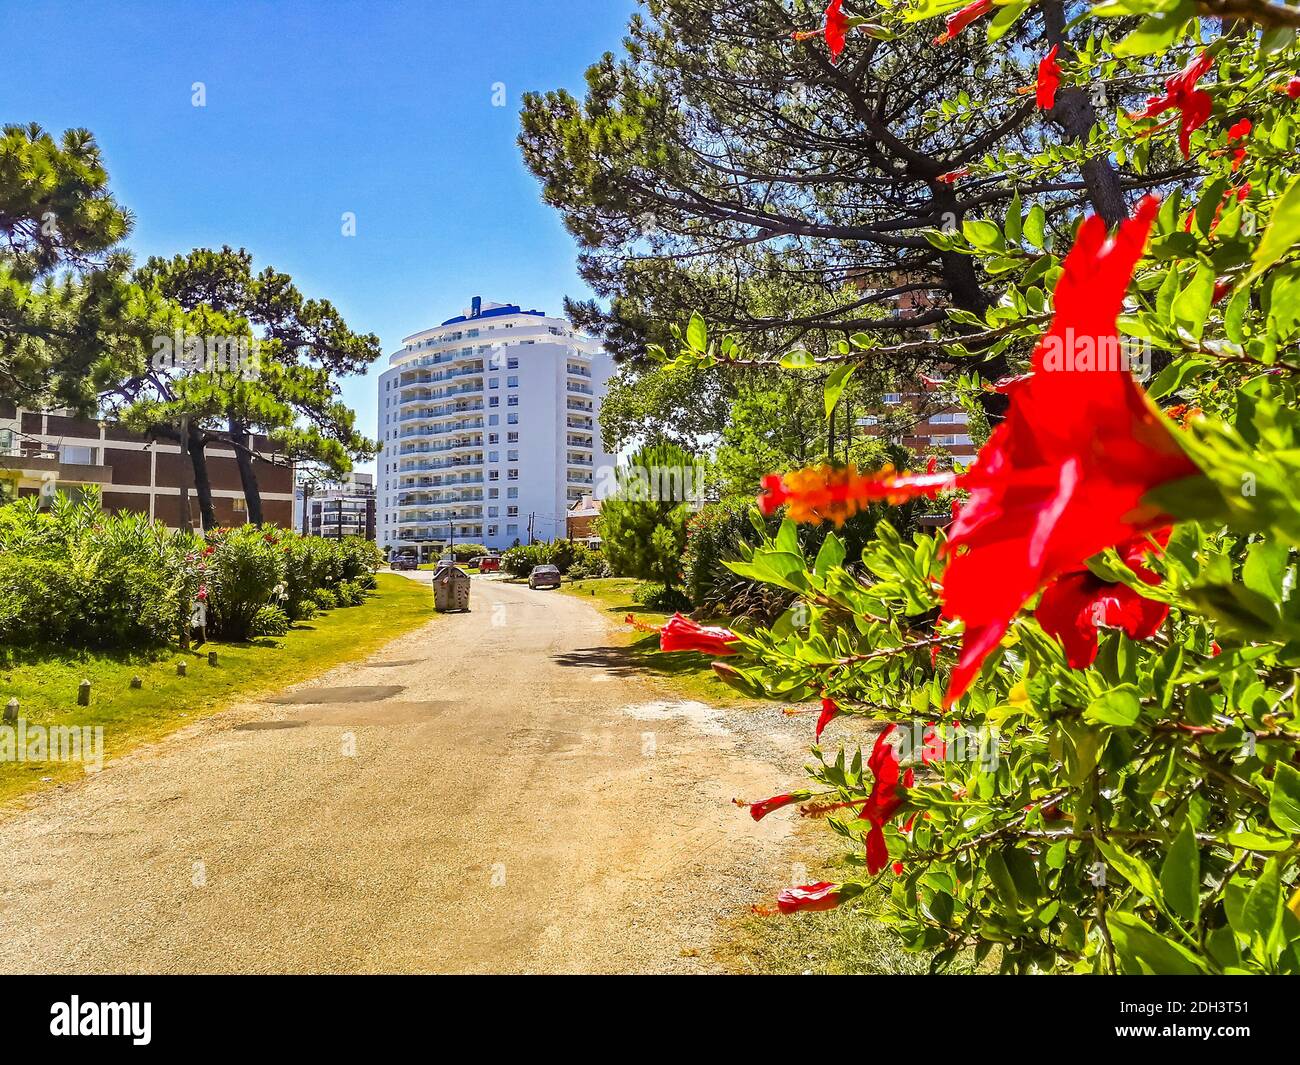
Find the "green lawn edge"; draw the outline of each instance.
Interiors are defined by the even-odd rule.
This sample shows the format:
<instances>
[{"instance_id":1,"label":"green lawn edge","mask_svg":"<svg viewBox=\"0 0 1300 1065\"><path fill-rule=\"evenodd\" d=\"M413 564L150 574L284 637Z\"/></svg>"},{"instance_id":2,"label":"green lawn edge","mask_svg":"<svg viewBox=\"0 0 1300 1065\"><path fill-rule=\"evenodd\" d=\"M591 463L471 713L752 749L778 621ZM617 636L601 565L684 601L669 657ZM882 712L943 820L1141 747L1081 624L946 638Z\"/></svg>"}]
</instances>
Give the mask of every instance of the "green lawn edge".
<instances>
[{"instance_id":1,"label":"green lawn edge","mask_svg":"<svg viewBox=\"0 0 1300 1065\"><path fill-rule=\"evenodd\" d=\"M29 726L103 726L104 763L250 697L276 691L319 675L340 664L365 657L434 618L430 587L396 574L379 573L376 590L359 606L334 608L292 628L285 636L242 643L209 642L199 649L185 653L177 647L163 648L155 657L71 652L64 654L46 652L0 668L0 706L18 697L21 717ZM76 762L0 760L0 807L43 788L70 782L85 775L85 766ZM92 681L90 706L77 706L77 689L83 678ZM179 661L187 662L187 676L181 678L175 669ZM217 651L217 666L208 665L208 651ZM142 688L130 688L131 677L140 676Z\"/></svg>"}]
</instances>

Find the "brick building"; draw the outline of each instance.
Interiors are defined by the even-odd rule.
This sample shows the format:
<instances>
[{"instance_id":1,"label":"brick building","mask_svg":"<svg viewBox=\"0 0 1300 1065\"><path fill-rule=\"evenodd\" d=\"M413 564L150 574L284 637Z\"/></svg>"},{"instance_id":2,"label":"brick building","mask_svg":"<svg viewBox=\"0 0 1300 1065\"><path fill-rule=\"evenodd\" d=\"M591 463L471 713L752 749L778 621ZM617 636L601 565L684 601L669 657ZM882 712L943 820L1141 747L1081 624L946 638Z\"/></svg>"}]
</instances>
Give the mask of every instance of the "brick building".
<instances>
[{"instance_id":1,"label":"brick building","mask_svg":"<svg viewBox=\"0 0 1300 1065\"><path fill-rule=\"evenodd\" d=\"M104 423L73 417L64 412L24 410L0 399L0 496L36 495L49 481L66 490L96 484L101 490L104 509L145 514L174 527L201 525L190 460L175 443L149 440L144 436ZM205 450L217 521L222 525L246 522L246 508L234 450L215 441ZM254 459L266 523L290 528L293 518L293 466ZM262 453L275 451L267 437L254 437L254 447ZM182 514L182 494L189 494L189 518Z\"/></svg>"}]
</instances>

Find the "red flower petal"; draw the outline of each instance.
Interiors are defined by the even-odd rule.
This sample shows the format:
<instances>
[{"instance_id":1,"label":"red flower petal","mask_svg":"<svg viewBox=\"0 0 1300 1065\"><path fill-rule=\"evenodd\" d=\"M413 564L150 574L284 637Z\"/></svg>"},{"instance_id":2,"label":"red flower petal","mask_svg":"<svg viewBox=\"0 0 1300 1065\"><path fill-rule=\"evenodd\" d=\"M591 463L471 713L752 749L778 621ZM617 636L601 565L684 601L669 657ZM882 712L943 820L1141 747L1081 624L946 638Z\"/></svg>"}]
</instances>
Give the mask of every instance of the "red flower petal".
<instances>
[{"instance_id":1,"label":"red flower petal","mask_svg":"<svg viewBox=\"0 0 1300 1065\"><path fill-rule=\"evenodd\" d=\"M1049 111L1054 107L1056 94L1061 82L1061 69L1057 60L1059 45L1054 45L1044 58L1039 62L1036 85L1036 103L1040 110Z\"/></svg>"},{"instance_id":2,"label":"red flower petal","mask_svg":"<svg viewBox=\"0 0 1300 1065\"><path fill-rule=\"evenodd\" d=\"M837 716L840 712L839 708L832 698L822 697L822 709L816 724L815 739L819 741L822 733L827 724Z\"/></svg>"},{"instance_id":3,"label":"red flower petal","mask_svg":"<svg viewBox=\"0 0 1300 1065\"><path fill-rule=\"evenodd\" d=\"M660 651L666 652L692 651L708 655L720 656L738 653L736 648L732 646L739 638L726 628L702 626L676 612L660 630Z\"/></svg>"},{"instance_id":4,"label":"red flower petal","mask_svg":"<svg viewBox=\"0 0 1300 1065\"><path fill-rule=\"evenodd\" d=\"M780 913L787 914L802 911L822 911L835 908L840 902L840 886L830 882L820 882L815 884L791 887L782 890L777 896L777 906Z\"/></svg>"},{"instance_id":5,"label":"red flower petal","mask_svg":"<svg viewBox=\"0 0 1300 1065\"><path fill-rule=\"evenodd\" d=\"M934 38L933 43L937 45L944 44L952 40L964 29L974 21L991 11L993 4L993 0L974 0L976 1L959 10L947 16L945 23L945 33Z\"/></svg>"}]
</instances>

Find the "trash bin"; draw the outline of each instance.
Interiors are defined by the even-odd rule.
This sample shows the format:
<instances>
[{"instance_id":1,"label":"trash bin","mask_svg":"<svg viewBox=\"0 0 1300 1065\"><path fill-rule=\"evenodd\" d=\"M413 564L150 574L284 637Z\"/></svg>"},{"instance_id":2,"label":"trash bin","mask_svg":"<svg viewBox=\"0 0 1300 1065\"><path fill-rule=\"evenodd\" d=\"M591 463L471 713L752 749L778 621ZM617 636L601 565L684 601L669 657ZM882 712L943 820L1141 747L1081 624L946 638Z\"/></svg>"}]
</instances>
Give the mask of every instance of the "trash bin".
<instances>
[{"instance_id":1,"label":"trash bin","mask_svg":"<svg viewBox=\"0 0 1300 1065\"><path fill-rule=\"evenodd\" d=\"M465 571L455 566L445 566L436 570L433 583L436 612L461 611L469 611L469 603L471 578Z\"/></svg>"}]
</instances>

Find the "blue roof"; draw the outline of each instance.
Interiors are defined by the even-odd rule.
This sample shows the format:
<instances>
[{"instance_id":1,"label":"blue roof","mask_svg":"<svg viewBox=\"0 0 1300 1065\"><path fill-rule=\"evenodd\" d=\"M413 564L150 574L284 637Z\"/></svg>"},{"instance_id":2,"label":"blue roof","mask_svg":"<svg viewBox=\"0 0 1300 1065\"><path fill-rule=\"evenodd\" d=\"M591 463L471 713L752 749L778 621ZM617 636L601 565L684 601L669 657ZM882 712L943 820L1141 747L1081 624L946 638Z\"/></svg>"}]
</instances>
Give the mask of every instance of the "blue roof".
<instances>
[{"instance_id":1,"label":"blue roof","mask_svg":"<svg viewBox=\"0 0 1300 1065\"><path fill-rule=\"evenodd\" d=\"M507 315L521 314L545 317L544 311L532 310L524 311L517 305L508 305L483 311L475 316L458 316L443 322L441 326L446 326L479 319Z\"/></svg>"}]
</instances>

